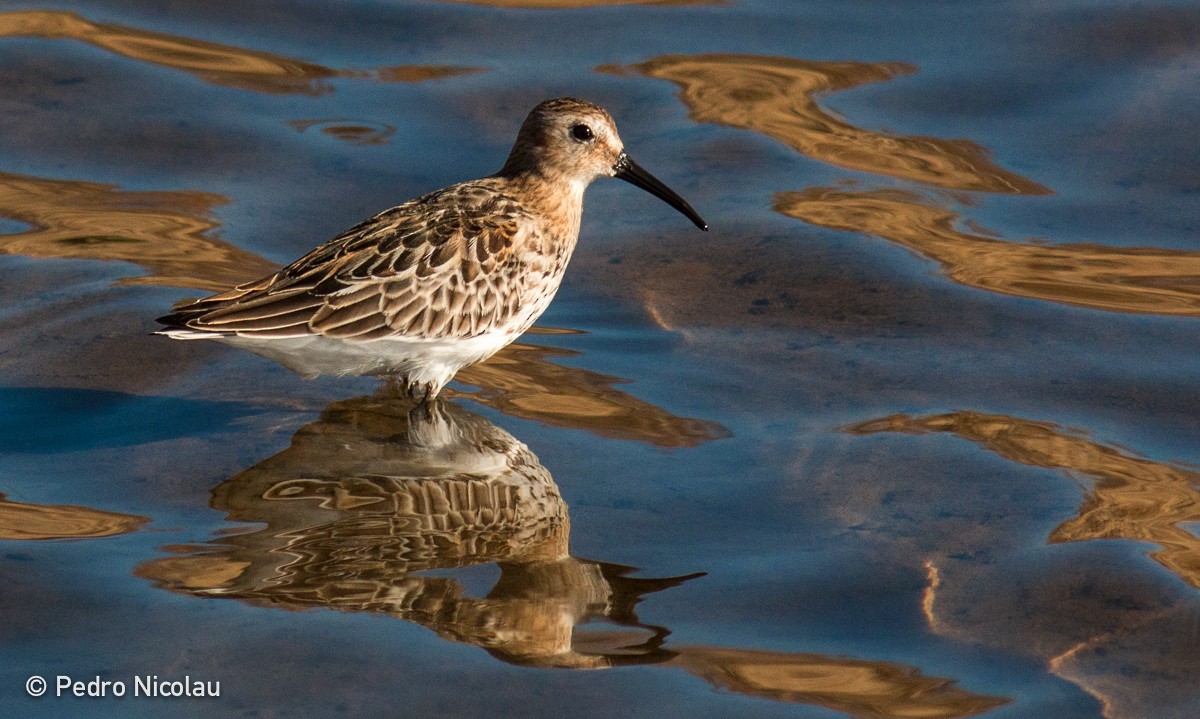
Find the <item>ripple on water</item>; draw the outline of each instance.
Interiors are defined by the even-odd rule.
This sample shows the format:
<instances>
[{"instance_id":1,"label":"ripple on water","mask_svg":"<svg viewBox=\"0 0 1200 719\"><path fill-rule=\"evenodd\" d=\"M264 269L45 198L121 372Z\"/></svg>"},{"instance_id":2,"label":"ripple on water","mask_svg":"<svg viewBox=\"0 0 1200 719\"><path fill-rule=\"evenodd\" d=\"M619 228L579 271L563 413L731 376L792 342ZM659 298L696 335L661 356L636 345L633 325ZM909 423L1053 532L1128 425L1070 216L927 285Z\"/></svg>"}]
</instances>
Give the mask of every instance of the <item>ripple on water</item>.
<instances>
[{"instance_id":1,"label":"ripple on water","mask_svg":"<svg viewBox=\"0 0 1200 719\"><path fill-rule=\"evenodd\" d=\"M149 284L220 290L272 271L276 266L256 255L219 240L214 232L219 223L211 216L214 208L229 201L221 194L195 191L129 191L101 183L50 179L0 172L0 215L28 224L32 229L0 236L0 253L43 258L66 258L132 262L150 271L149 275L124 279L125 284Z\"/></svg>"},{"instance_id":2,"label":"ripple on water","mask_svg":"<svg viewBox=\"0 0 1200 719\"><path fill-rule=\"evenodd\" d=\"M330 80L340 78L371 79L386 82L416 82L478 72L480 68L439 66L398 66L367 70L338 69L266 52L116 24L93 22L76 13L61 11L14 11L0 14L0 37L31 37L51 40L74 39L134 60L189 73L205 82L267 94L301 94L315 96L333 92Z\"/></svg>"},{"instance_id":3,"label":"ripple on water","mask_svg":"<svg viewBox=\"0 0 1200 719\"><path fill-rule=\"evenodd\" d=\"M814 159L855 170L905 179L945 188L1028 195L1047 195L1051 190L993 163L984 148L968 140L948 140L924 136L892 135L860 128L820 106L815 96L851 88L867 83L886 81L917 72L916 66L901 62L876 63L815 61L780 57L738 54L665 55L625 67L608 65L597 68L604 72L639 75L670 80L681 86L680 95L692 119L756 131L773 138Z\"/></svg>"},{"instance_id":4,"label":"ripple on water","mask_svg":"<svg viewBox=\"0 0 1200 719\"><path fill-rule=\"evenodd\" d=\"M1111 311L1200 317L1200 252L1149 247L1114 247L1095 244L1056 244L1000 240L989 234L972 234L955 229L958 216L915 193L899 190L847 191L836 188L812 188L805 191L778 193L773 207L777 212L821 226L864 233L895 242L939 263L947 276L963 284L999 293Z\"/></svg>"},{"instance_id":5,"label":"ripple on water","mask_svg":"<svg viewBox=\"0 0 1200 719\"><path fill-rule=\"evenodd\" d=\"M314 130L325 136L353 145L384 145L389 143L391 136L395 134L397 128L388 124L343 118L294 120L287 123L300 133Z\"/></svg>"},{"instance_id":6,"label":"ripple on water","mask_svg":"<svg viewBox=\"0 0 1200 719\"><path fill-rule=\"evenodd\" d=\"M135 531L149 521L148 517L98 510L80 506L35 504L17 502L6 499L0 492L0 539L9 540L74 539L114 536Z\"/></svg>"},{"instance_id":7,"label":"ripple on water","mask_svg":"<svg viewBox=\"0 0 1200 719\"><path fill-rule=\"evenodd\" d=\"M1026 465L1055 469L1093 482L1077 517L1058 526L1049 537L1050 543L1108 539L1125 539L1156 543L1162 548L1149 556L1192 586L1200 590L1200 539L1179 525L1200 522L1200 472L1183 466L1149 460L1089 438L1086 432L1011 416L963 411L923 416L895 415L867 421L846 428L858 436L890 431L917 435L947 433L972 441L1006 459Z\"/></svg>"},{"instance_id":8,"label":"ripple on water","mask_svg":"<svg viewBox=\"0 0 1200 719\"><path fill-rule=\"evenodd\" d=\"M1008 519L1000 509L978 507L984 522L955 521L981 493L1026 500L1015 476L1010 488L1002 471L994 484L965 489L961 500L942 495L925 521L957 526L957 538L929 552L906 546L924 559L927 581L923 607L932 632L964 641L1019 647L1045 660L1050 671L1081 686L1102 701L1116 717L1179 716L1178 710L1195 702L1191 679L1200 673L1200 659L1195 652L1195 590L1200 588L1200 540L1184 527L1200 520L1200 473L1193 467L1148 459L1128 449L1098 441L1086 431L1010 415L964 410L926 415L894 414L843 428L856 437L896 433L913 437L890 444L901 454L924 454L921 465L954 467L953 445L937 442L934 436L945 434L973 442L980 450L954 480L969 487L974 471L986 474L987 452L1018 465L1056 470L1081 483L1084 499L1075 516L1056 525L1045 540L1051 545L1099 541L1100 546L1060 552L1045 564L1029 562L1030 546L1005 558L1002 544L1025 541L1023 537L986 538L987 533L1004 534ZM1097 552L1111 539L1158 545L1148 556L1187 585L1161 582L1146 566L1130 561L1114 561L1112 551ZM878 457L881 466L888 467L899 455ZM1130 557L1137 557L1142 548L1124 543Z\"/></svg>"}]
</instances>

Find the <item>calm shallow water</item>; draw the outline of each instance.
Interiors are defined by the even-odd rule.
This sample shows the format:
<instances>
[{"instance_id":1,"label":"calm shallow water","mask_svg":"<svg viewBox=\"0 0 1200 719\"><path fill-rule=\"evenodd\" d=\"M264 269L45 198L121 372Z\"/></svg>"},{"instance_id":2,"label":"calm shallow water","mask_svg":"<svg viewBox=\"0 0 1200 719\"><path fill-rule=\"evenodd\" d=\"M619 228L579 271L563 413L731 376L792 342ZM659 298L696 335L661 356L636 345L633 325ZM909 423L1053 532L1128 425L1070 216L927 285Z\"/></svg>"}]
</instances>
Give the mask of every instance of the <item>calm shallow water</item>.
<instances>
[{"instance_id":1,"label":"calm shallow water","mask_svg":"<svg viewBox=\"0 0 1200 719\"><path fill-rule=\"evenodd\" d=\"M103 3L0 5L0 567L0 706L5 716L254 716L327 715L807 717L1193 717L1200 707L1200 468L1196 330L1200 308L1199 13L1191 3L1044 3L480 2ZM403 416L364 379L304 381L280 367L235 350L148 336L170 303L264 274L367 215L432 188L495 171L531 105L567 93L608 106L633 156L696 205L714 229L703 236L663 204L619 182L590 190L579 251L540 332L459 377L444 421L464 436L445 457L420 456ZM22 687L30 674L126 680L143 675L221 681L220 699L29 698ZM466 536L426 525L435 506L493 518L491 530Z\"/></svg>"}]
</instances>

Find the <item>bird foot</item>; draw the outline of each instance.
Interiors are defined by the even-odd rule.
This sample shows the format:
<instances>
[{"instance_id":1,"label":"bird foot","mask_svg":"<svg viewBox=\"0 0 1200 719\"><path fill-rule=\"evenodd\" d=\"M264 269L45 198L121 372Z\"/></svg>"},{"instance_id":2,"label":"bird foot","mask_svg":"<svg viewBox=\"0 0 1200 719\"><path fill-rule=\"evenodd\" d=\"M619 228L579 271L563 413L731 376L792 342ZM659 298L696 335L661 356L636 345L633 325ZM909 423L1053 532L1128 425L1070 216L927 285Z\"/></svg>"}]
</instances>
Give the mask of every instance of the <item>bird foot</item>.
<instances>
[{"instance_id":1,"label":"bird foot","mask_svg":"<svg viewBox=\"0 0 1200 719\"><path fill-rule=\"evenodd\" d=\"M381 384L377 394L382 398L403 400L417 407L428 405L436 399L440 389L432 383L413 382L402 376L386 376L381 378Z\"/></svg>"}]
</instances>

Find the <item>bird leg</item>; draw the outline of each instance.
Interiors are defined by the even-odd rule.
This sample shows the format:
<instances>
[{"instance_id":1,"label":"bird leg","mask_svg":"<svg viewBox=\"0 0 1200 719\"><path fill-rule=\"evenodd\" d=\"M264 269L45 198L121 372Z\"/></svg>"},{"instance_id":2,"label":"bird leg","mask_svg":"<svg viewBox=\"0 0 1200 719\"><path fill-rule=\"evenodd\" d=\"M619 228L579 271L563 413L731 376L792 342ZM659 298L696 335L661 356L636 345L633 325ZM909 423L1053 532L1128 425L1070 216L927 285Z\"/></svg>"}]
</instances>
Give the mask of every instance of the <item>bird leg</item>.
<instances>
[{"instance_id":1,"label":"bird leg","mask_svg":"<svg viewBox=\"0 0 1200 719\"><path fill-rule=\"evenodd\" d=\"M426 406L437 398L439 388L438 388L431 382L420 385L419 389L421 396L419 403L420 406ZM414 393L414 400L416 396Z\"/></svg>"},{"instance_id":2,"label":"bird leg","mask_svg":"<svg viewBox=\"0 0 1200 719\"><path fill-rule=\"evenodd\" d=\"M423 383L409 380L408 376L398 375L382 375L381 380L381 385L378 391L379 395L383 397L406 400L416 406L424 406L434 401L442 388L433 382Z\"/></svg>"}]
</instances>

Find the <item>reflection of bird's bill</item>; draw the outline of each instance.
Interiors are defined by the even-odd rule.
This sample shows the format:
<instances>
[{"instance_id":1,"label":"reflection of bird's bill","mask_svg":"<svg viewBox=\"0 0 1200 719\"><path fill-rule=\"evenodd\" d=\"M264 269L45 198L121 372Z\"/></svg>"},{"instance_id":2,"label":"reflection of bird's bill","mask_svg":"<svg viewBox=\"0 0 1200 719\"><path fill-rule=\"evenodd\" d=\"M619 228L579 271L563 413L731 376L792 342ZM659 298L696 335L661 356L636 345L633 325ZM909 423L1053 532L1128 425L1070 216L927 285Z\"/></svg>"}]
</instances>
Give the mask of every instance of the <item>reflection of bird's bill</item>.
<instances>
[{"instance_id":1,"label":"reflection of bird's bill","mask_svg":"<svg viewBox=\"0 0 1200 719\"><path fill-rule=\"evenodd\" d=\"M486 419L441 399L413 411L408 402L374 395L332 403L315 422L298 430L289 448L220 484L214 491L213 507L227 511L229 520L265 524L265 528L230 536L219 536L187 553L145 562L136 572L166 589L204 596L222 596L261 605L298 609L315 607L382 613L418 623L449 639L482 647L505 661L524 665L587 668L665 661L672 656L660 647L668 631L640 623L633 609L643 595L677 585L693 577L646 579L626 577L632 569L568 556L568 511L551 476L524 444ZM500 577L485 597L470 597L454 576L415 574L423 570L457 568L492 562L499 564ZM636 630L580 637L584 646L576 647L575 627L593 621Z\"/></svg>"},{"instance_id":2,"label":"reflection of bird's bill","mask_svg":"<svg viewBox=\"0 0 1200 719\"><path fill-rule=\"evenodd\" d=\"M590 669L660 663L672 660L676 653L663 646L670 632L667 628L643 623L636 614L635 606L648 595L676 587L707 574L703 572L662 578L628 576L637 570L633 567L591 560L571 558L572 566L557 568L556 573L572 572L591 577L595 584L604 588L595 598L606 603L602 614L593 613L573 627L569 651L554 655L522 656L511 651L489 650L498 658L510 663L532 666ZM509 581L527 571L546 572L545 568L537 566L516 567L506 566L492 594L510 587ZM554 582L538 583L543 588Z\"/></svg>"},{"instance_id":3,"label":"reflection of bird's bill","mask_svg":"<svg viewBox=\"0 0 1200 719\"><path fill-rule=\"evenodd\" d=\"M645 627L643 631L628 629L612 629L612 623L606 622L603 630L576 626L571 637L570 649L557 654L533 655L522 655L506 649L488 648L489 654L509 664L541 668L598 669L665 663L674 658L676 653L662 646L670 631L660 627Z\"/></svg>"}]
</instances>

